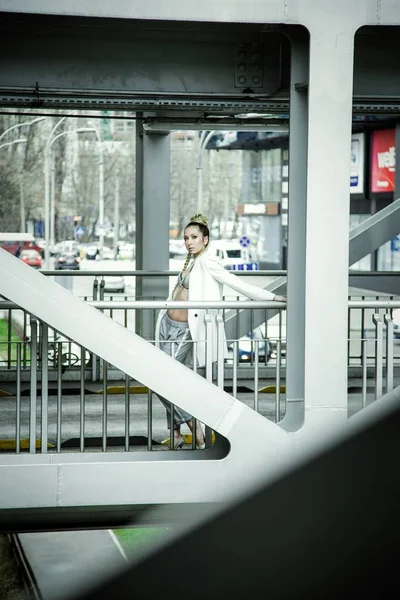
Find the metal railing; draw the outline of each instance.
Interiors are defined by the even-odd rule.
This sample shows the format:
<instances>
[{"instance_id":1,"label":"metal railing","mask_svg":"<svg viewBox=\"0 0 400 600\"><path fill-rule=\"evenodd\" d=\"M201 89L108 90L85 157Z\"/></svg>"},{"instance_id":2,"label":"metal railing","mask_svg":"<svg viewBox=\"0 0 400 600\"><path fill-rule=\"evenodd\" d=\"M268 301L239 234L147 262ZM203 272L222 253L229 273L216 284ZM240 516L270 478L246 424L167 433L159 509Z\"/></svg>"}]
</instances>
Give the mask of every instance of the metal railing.
<instances>
[{"instance_id":1,"label":"metal railing","mask_svg":"<svg viewBox=\"0 0 400 600\"><path fill-rule=\"evenodd\" d=\"M9 323L13 322L13 311L18 312L21 337L14 339L12 328L7 328L0 349L3 360L0 366L0 381L15 382L15 394L7 403L7 411L12 407L13 417L2 418L0 439L14 440L13 450L18 453L26 448L31 452L67 451L72 437L80 453L93 447L94 441L102 452L123 447L126 452L136 448L137 438L141 438L140 446L151 450L160 448L165 427L159 425L161 407L151 389L142 389L139 395L140 382L135 382L108 363L27 313L12 303L3 301L0 306ZM265 339L246 339L249 360L245 363L241 361L240 349L244 339L227 339L231 351L228 359L219 354L218 361L213 364L209 354L205 370L198 369L206 378L248 404L256 411L278 423L285 412L285 350L284 307L282 304L275 327L277 334L272 355L265 350ZM393 389L395 368L400 358L396 340L398 325L393 322L393 311L400 307L400 301L368 299L349 300L349 367L356 366L360 368L362 407ZM158 310L171 307L189 308L204 307L211 311L218 311L218 331L222 341L225 313L229 310L249 310L265 308L267 314L270 303L259 303L251 301L232 301L203 303L154 301L99 301L89 303L115 320L120 313L120 321L127 327L129 320L126 316L135 311L152 310L154 324ZM251 381L251 388L243 389L242 381ZM116 400L115 386L109 384L116 381L120 384ZM88 388L89 383L97 383L96 388ZM264 388L270 388L271 394L264 394ZM368 388L368 380L373 382L373 389ZM271 342L266 325L265 335ZM68 395L72 388L74 400ZM25 403L25 393L30 397ZM265 385L272 380L273 385Z\"/></svg>"},{"instance_id":2,"label":"metal railing","mask_svg":"<svg viewBox=\"0 0 400 600\"><path fill-rule=\"evenodd\" d=\"M2 302L2 308L10 315L11 310L19 311L25 339L5 341L8 359L0 368L0 381L2 372L15 381L15 399L11 396L7 407L13 406L13 415L1 420L0 439L14 440L17 454L26 448L31 452L62 452L72 446L82 452L95 446L103 452L123 447L125 451L136 449L137 438L141 438L140 446L152 450L171 446L165 439L166 424L161 403L155 402L153 391L142 386L105 361L9 302ZM265 351L265 340L249 338L250 358L248 365L240 362L240 339L226 340L231 352L227 358L222 352L224 327L223 310L240 308L246 310L265 308L266 303L241 301L197 303L190 302L140 301L126 302L94 301L91 305L115 318L120 309L125 313L143 310L152 310L155 316L161 308L206 307L210 311L205 316L207 336L205 342L209 349L211 312L222 311L216 315L218 335L218 361L214 363L208 350L205 368L192 367L207 379L244 401L256 411L273 420L280 419L285 410L280 392L285 359L280 350L285 343L284 338L277 340L277 352L274 357ZM264 395L266 368L275 370L275 393ZM249 364L254 371L252 386L242 391L239 383L241 370L249 371ZM211 444L212 432L206 427L206 447ZM193 341L193 365L196 365L196 343ZM192 435L191 448L195 449L195 441ZM279 306L284 310L284 303L272 303ZM72 385L73 398L68 394ZM89 382L97 386L88 389ZM135 436L135 421L138 426ZM264 353L259 351L264 345ZM119 385L116 391L115 380Z\"/></svg>"}]
</instances>

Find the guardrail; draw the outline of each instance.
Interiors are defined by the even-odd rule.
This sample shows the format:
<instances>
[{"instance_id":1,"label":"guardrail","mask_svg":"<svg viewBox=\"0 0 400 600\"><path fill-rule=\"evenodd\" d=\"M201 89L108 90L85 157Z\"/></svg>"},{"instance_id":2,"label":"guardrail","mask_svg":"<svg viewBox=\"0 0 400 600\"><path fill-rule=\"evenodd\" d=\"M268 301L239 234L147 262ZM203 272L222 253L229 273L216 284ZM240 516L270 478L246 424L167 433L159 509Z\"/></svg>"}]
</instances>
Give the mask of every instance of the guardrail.
<instances>
[{"instance_id":1,"label":"guardrail","mask_svg":"<svg viewBox=\"0 0 400 600\"><path fill-rule=\"evenodd\" d=\"M0 432L0 439L15 440L11 450L18 453L27 448L33 454L40 446L41 452L68 450L64 442L71 437L64 430L64 416L70 413L72 404L67 397L68 387L77 382L74 392L74 417L73 430L77 432L76 442L80 452L84 452L91 443L87 436L87 421L95 417L98 447L103 451L111 450L119 437L118 446L128 451L132 450L132 423L135 418L146 422L142 443L150 450L160 447L160 432L154 430L154 417L160 418L160 406L156 407L151 389L144 388L136 395L138 386L122 372L113 373L113 366L49 327L10 302L2 301L0 307L10 317L13 311L19 311L25 328L31 334L25 340L11 339L7 328L7 341L2 341L2 349L7 348L6 359L0 367L0 380L15 381L15 399L10 399L13 409L13 417L8 416L7 432ZM204 302L148 301L90 301L89 304L115 318L120 310L124 315L137 311L152 310L155 316L160 309L175 308L205 308L209 311L221 311L217 314L219 335L222 336L224 311L230 309L259 309L280 308L278 335L274 340L274 354L268 356L263 339L247 339L250 358L247 364L240 361L240 345L244 340L234 339L226 340L232 351L228 359L220 354L217 362L213 364L209 353L206 366L200 373L236 397L242 397L255 411L278 423L285 412L284 382L286 366L284 324L285 303L244 301ZM349 300L349 311L359 311L352 322L359 327L352 328L349 343L360 348L357 365L361 367L361 389L362 407L372 400L368 393L367 380L372 370L374 385L373 400L393 390L394 368L400 357L395 343L398 326L393 323L393 311L400 307L400 300ZM268 399L268 411L262 393L267 369L272 370L272 393ZM252 388L243 393L239 390L244 371L251 381ZM117 379L120 383L118 400L115 400L116 391L111 383ZM24 382L28 385L29 401L24 403ZM97 382L97 389L86 389L88 382ZM206 329L210 328L209 313L206 317ZM139 404L141 415L137 414Z\"/></svg>"},{"instance_id":2,"label":"guardrail","mask_svg":"<svg viewBox=\"0 0 400 600\"><path fill-rule=\"evenodd\" d=\"M107 451L116 444L128 451L132 449L132 416L139 403L132 403L132 396L135 392L133 383L125 373L118 372L117 377L122 383L118 392L123 395L123 400L113 398L110 417L110 398L117 392L110 383L116 379L108 377L113 366L49 327L46 323L23 311L23 320L30 334L24 341L12 340L6 342L8 360L1 370L8 372L8 381L12 373L16 385L14 413L13 417L8 416L8 429L4 432L5 423L4 418L0 430L0 438L16 440L13 449L18 453L27 448L34 454L39 446L42 452L52 451L61 452L65 447L64 443L72 434L65 432L65 415L70 412L71 404L68 400L66 386L71 385L71 370L77 375L78 389L74 390L74 422L72 430L76 432L77 444L82 453L94 442L87 437L87 420L95 416L95 427L98 446L103 451ZM119 309L125 313L152 309L155 315L161 308L207 308L205 319L207 335L205 341L208 350L211 328L211 312L221 310L217 315L219 356L216 363L212 362L211 353L207 351L206 366L198 372L236 397L241 393L238 384L240 369L245 366L240 363L239 340L226 340L232 351L228 358L222 354L224 329L223 311L227 309L252 309L285 308L285 303L244 301L204 302L127 301L123 302L94 301L89 303L102 312L110 311L113 319ZM252 382L254 389L246 389L247 401L253 409L261 414L265 413L265 402L260 401L261 388L263 377L261 370L271 361L275 370L275 395L268 399L269 411L268 417L279 421L284 411L281 394L282 372L285 363L284 348L284 338L276 340L276 354L273 358L265 350L265 340L249 338L248 344L251 357L249 361L254 371ZM141 389L140 411L139 418L146 421L145 444L148 450L160 447L159 431L154 430L155 407L152 389ZM7 311L21 310L12 303L3 301L0 307ZM27 382L28 404L23 401L23 382ZM98 383L96 390L86 390L88 381ZM196 364L196 342L193 343L194 366ZM212 432L206 430L206 437L211 444ZM116 425L119 439L117 443L113 434ZM160 403L157 410L157 420L163 410ZM191 445L195 449L195 440L191 439ZM90 428L93 433L93 422Z\"/></svg>"}]
</instances>

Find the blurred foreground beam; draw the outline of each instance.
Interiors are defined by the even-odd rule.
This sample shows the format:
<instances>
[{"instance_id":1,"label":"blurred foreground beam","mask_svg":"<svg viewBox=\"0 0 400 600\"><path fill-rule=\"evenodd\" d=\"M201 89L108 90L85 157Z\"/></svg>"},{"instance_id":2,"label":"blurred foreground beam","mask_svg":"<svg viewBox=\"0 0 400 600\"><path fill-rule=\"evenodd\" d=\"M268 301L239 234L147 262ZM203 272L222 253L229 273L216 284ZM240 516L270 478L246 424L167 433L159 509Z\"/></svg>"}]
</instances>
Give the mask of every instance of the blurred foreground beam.
<instances>
[{"instance_id":1,"label":"blurred foreground beam","mask_svg":"<svg viewBox=\"0 0 400 600\"><path fill-rule=\"evenodd\" d=\"M254 593L262 593L264 598L337 598L352 594L356 597L384 597L390 588L397 584L397 548L400 532L398 510L400 499L398 460L400 449L400 389L394 391L350 419L346 433L333 436L320 435L301 456L282 468L281 475L273 483L259 485L218 514L214 514L184 535L134 564L104 585L82 596L78 600L95 600L99 597L148 598L149 588L154 596L163 594L166 589L173 589L177 598L190 588L190 598L204 598L211 595L222 598L249 598ZM192 523L196 523L196 514L194 510Z\"/></svg>"}]
</instances>

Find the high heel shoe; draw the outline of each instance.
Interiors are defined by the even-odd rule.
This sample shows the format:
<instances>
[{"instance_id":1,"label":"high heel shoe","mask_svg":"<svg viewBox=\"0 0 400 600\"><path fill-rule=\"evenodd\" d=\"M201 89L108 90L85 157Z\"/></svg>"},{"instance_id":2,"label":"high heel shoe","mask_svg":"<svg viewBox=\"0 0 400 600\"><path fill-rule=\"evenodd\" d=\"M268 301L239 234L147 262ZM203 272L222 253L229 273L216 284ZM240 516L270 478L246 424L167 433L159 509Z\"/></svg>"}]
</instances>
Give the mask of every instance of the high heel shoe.
<instances>
[{"instance_id":1,"label":"high heel shoe","mask_svg":"<svg viewBox=\"0 0 400 600\"><path fill-rule=\"evenodd\" d=\"M182 449L183 445L185 444L185 440L183 436L181 435L179 440L177 442L175 438L174 439L174 448L175 450L179 450Z\"/></svg>"}]
</instances>

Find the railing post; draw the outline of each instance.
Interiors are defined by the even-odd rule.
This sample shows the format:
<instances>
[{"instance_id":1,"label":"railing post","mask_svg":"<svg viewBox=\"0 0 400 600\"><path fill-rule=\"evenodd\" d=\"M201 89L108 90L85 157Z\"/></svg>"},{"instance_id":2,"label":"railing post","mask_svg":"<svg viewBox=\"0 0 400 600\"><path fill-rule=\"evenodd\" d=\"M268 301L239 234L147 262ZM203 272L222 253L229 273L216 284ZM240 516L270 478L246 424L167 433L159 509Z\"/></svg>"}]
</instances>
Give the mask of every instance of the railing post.
<instances>
[{"instance_id":1,"label":"railing post","mask_svg":"<svg viewBox=\"0 0 400 600\"><path fill-rule=\"evenodd\" d=\"M12 309L9 309L8 313L7 324L7 367L10 371L12 365L11 364L11 352L12 330Z\"/></svg>"},{"instance_id":2,"label":"railing post","mask_svg":"<svg viewBox=\"0 0 400 600\"><path fill-rule=\"evenodd\" d=\"M21 342L17 342L16 347L16 362L16 407L16 444L15 446L16 450L16 454L20 454L20 434L21 426L20 428L21 412Z\"/></svg>"},{"instance_id":3,"label":"railing post","mask_svg":"<svg viewBox=\"0 0 400 600\"><path fill-rule=\"evenodd\" d=\"M254 344L254 409L258 414L259 410L259 389L258 391L259 383L259 339L255 339L251 341L251 356Z\"/></svg>"},{"instance_id":4,"label":"railing post","mask_svg":"<svg viewBox=\"0 0 400 600\"><path fill-rule=\"evenodd\" d=\"M63 368L62 362L63 342L55 342L55 354L57 357L57 414L56 437L56 444L57 452L61 452L62 423L62 366Z\"/></svg>"},{"instance_id":5,"label":"railing post","mask_svg":"<svg viewBox=\"0 0 400 600\"><path fill-rule=\"evenodd\" d=\"M380 314L376 313L373 316L373 321L375 324L375 399L380 398L383 394L383 328L383 324L382 319Z\"/></svg>"},{"instance_id":6,"label":"railing post","mask_svg":"<svg viewBox=\"0 0 400 600\"><path fill-rule=\"evenodd\" d=\"M130 447L130 376L125 374L125 451L129 451Z\"/></svg>"},{"instance_id":7,"label":"railing post","mask_svg":"<svg viewBox=\"0 0 400 600\"><path fill-rule=\"evenodd\" d=\"M217 386L224 390L224 350L225 346L224 325L223 317L221 314L217 314L216 318L217 322Z\"/></svg>"},{"instance_id":8,"label":"railing post","mask_svg":"<svg viewBox=\"0 0 400 600\"><path fill-rule=\"evenodd\" d=\"M234 398L237 398L237 389L238 367L238 340L236 339L233 343L233 362L232 371L233 385L232 394Z\"/></svg>"},{"instance_id":9,"label":"railing post","mask_svg":"<svg viewBox=\"0 0 400 600\"><path fill-rule=\"evenodd\" d=\"M107 449L107 420L108 414L107 416L108 406L108 392L107 388L108 384L108 363L102 358L103 388L102 416L102 450L104 453Z\"/></svg>"},{"instance_id":10,"label":"railing post","mask_svg":"<svg viewBox=\"0 0 400 600\"><path fill-rule=\"evenodd\" d=\"M31 319L31 337L30 352L31 356L30 359L31 363L30 384L30 402L29 425L29 451L32 455L36 453L36 420L37 398L37 358L38 346L37 341L38 327L38 323L36 318L32 316Z\"/></svg>"},{"instance_id":11,"label":"railing post","mask_svg":"<svg viewBox=\"0 0 400 600\"><path fill-rule=\"evenodd\" d=\"M48 347L49 349L48 340L48 325L42 321L41 326L41 403L41 453L47 453L48 433L48 359Z\"/></svg>"},{"instance_id":12,"label":"railing post","mask_svg":"<svg viewBox=\"0 0 400 600\"><path fill-rule=\"evenodd\" d=\"M367 403L367 339L362 337L362 353L361 357L362 363L362 407L364 408Z\"/></svg>"},{"instance_id":13,"label":"railing post","mask_svg":"<svg viewBox=\"0 0 400 600\"><path fill-rule=\"evenodd\" d=\"M394 362L393 358L394 352L393 346L394 332L394 327L392 317L389 313L384 314L384 319L386 326L386 393L393 391Z\"/></svg>"},{"instance_id":14,"label":"railing post","mask_svg":"<svg viewBox=\"0 0 400 600\"><path fill-rule=\"evenodd\" d=\"M212 323L211 316L208 312L204 317L206 329L206 379L212 384L213 360L213 344ZM212 432L211 428L205 425L205 447L207 448L211 447L212 443Z\"/></svg>"},{"instance_id":15,"label":"railing post","mask_svg":"<svg viewBox=\"0 0 400 600\"><path fill-rule=\"evenodd\" d=\"M98 359L97 355L92 352L91 354L92 372L92 382L97 381L98 377ZM93 283L93 300L97 302L98 296L98 281L96 276Z\"/></svg>"},{"instance_id":16,"label":"railing post","mask_svg":"<svg viewBox=\"0 0 400 600\"><path fill-rule=\"evenodd\" d=\"M80 359L81 362L80 367L80 423L80 452L84 452L85 432L85 363L86 353L85 348L81 346Z\"/></svg>"},{"instance_id":17,"label":"railing post","mask_svg":"<svg viewBox=\"0 0 400 600\"><path fill-rule=\"evenodd\" d=\"M276 341L276 384L275 407L275 421L277 424L281 420L280 415L280 382L281 376L280 377L281 360L281 338Z\"/></svg>"}]
</instances>

